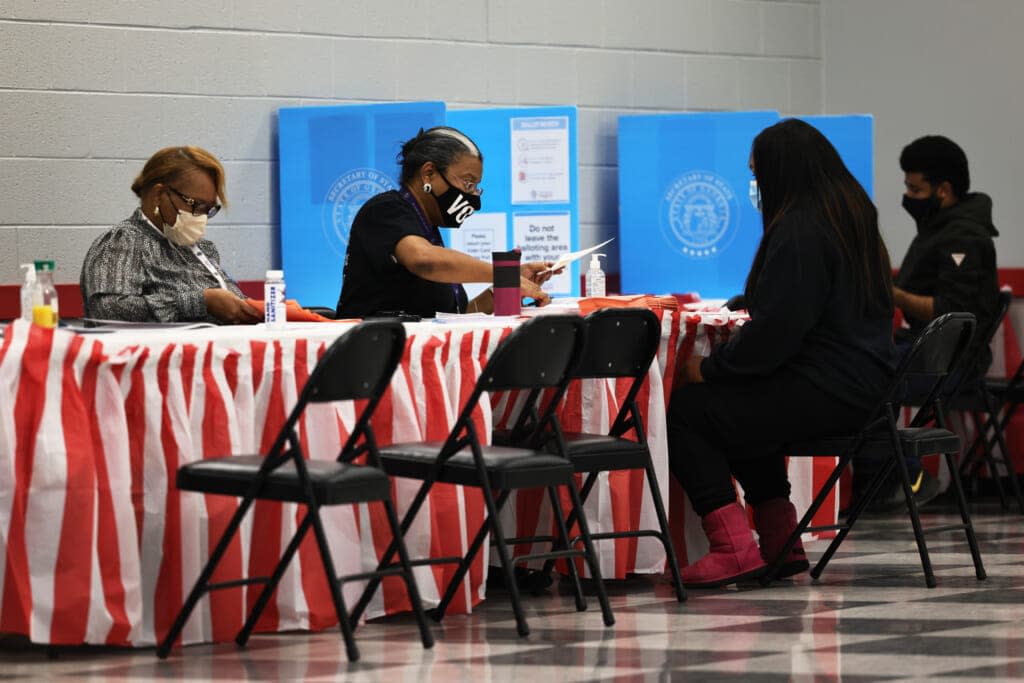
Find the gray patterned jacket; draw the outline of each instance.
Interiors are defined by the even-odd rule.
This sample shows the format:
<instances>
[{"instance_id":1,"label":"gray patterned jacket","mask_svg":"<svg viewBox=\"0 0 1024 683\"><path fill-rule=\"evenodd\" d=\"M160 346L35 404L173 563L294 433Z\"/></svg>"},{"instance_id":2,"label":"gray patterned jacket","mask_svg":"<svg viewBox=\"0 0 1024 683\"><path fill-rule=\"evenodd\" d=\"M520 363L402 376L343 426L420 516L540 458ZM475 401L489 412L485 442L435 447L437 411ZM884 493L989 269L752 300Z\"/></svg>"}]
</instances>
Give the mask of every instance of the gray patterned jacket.
<instances>
[{"instance_id":1,"label":"gray patterned jacket","mask_svg":"<svg viewBox=\"0 0 1024 683\"><path fill-rule=\"evenodd\" d=\"M195 321L220 322L207 314L204 296L204 289L219 287L218 281L188 248L175 245L154 229L138 208L129 218L112 228L95 240L87 252L81 271L80 284L86 317L137 322L176 322ZM228 289L239 296L243 296L237 284L220 267L219 253L212 241L202 239L196 244L220 272Z\"/></svg>"}]
</instances>

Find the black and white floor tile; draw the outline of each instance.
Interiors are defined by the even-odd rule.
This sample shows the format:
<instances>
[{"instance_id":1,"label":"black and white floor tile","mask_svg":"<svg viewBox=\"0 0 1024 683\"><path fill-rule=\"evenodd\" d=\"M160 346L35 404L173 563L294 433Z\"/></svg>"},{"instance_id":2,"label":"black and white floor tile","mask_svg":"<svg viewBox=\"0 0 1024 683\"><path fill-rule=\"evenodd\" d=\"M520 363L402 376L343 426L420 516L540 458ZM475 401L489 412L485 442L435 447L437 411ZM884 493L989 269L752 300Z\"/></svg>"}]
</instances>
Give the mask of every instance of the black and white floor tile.
<instances>
[{"instance_id":1,"label":"black and white floor tile","mask_svg":"<svg viewBox=\"0 0 1024 683\"><path fill-rule=\"evenodd\" d=\"M532 632L528 638L519 638L504 592L495 589L473 615L452 615L436 628L437 644L431 652L421 649L414 622L406 615L367 623L356 632L363 659L349 665L338 632L284 634L255 637L243 651L230 644L188 647L159 662L151 651L75 649L55 653L8 638L0 641L0 680L59 679L118 681L159 678L196 680L397 681L657 681L694 680L795 681L1024 680L1024 516L982 506L974 517L989 579L977 581L962 533L950 532L928 537L939 587L926 589L908 521L901 516L862 520L817 583L805 576L767 588L756 586L690 592L687 603L678 603L665 579L640 578L608 584L618 623L604 628L594 597L587 612L575 613L571 596L557 589L525 597ZM926 525L945 524L957 520L939 509L924 516ZM825 548L824 541L807 544L812 559Z\"/></svg>"}]
</instances>

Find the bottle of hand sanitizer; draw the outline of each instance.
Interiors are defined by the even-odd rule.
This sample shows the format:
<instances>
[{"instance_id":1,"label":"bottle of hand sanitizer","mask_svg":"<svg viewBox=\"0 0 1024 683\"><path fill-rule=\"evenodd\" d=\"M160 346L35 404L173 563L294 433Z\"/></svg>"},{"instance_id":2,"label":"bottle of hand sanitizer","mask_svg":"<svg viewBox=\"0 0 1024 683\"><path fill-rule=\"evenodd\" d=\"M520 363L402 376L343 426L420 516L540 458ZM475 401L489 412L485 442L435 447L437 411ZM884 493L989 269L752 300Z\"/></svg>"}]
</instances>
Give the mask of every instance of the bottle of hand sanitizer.
<instances>
[{"instance_id":1,"label":"bottle of hand sanitizer","mask_svg":"<svg viewBox=\"0 0 1024 683\"><path fill-rule=\"evenodd\" d=\"M585 276L585 293L587 297L602 297L606 296L605 275L598 257L605 256L605 254L598 254L596 253L592 255L588 270Z\"/></svg>"}]
</instances>

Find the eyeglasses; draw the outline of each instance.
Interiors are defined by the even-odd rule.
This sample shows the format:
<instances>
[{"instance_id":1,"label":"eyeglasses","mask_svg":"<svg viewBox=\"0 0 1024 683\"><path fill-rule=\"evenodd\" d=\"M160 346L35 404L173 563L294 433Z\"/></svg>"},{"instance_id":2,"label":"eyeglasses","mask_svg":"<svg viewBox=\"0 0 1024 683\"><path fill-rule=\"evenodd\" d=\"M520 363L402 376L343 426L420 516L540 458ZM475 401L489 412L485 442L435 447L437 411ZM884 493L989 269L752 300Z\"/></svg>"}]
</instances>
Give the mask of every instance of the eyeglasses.
<instances>
[{"instance_id":1,"label":"eyeglasses","mask_svg":"<svg viewBox=\"0 0 1024 683\"><path fill-rule=\"evenodd\" d=\"M181 200L187 204L194 216L205 215L209 218L213 218L222 208L220 204L205 204L185 195L171 186L167 185L166 187L176 194Z\"/></svg>"},{"instance_id":2,"label":"eyeglasses","mask_svg":"<svg viewBox=\"0 0 1024 683\"><path fill-rule=\"evenodd\" d=\"M453 183L447 176L442 173L442 177L449 185L456 186L461 186L466 193L478 196L483 195L483 188L479 187L478 183L473 181L467 180L462 178L458 178L458 183Z\"/></svg>"}]
</instances>

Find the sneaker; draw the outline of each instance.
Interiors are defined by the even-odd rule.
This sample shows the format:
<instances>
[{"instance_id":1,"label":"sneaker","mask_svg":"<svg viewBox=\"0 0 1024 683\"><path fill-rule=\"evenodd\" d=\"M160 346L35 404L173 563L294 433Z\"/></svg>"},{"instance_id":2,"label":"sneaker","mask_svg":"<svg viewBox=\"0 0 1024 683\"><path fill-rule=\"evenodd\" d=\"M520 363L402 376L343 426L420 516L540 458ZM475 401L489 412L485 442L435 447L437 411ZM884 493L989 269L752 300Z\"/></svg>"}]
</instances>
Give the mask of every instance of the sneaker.
<instances>
[{"instance_id":1,"label":"sneaker","mask_svg":"<svg viewBox=\"0 0 1024 683\"><path fill-rule=\"evenodd\" d=\"M906 503L902 487L898 483L898 478L897 483L887 491L883 489L875 498L868 507L871 512L880 513L890 513L905 509ZM931 476L927 470L921 469L911 487L918 509L933 499L940 493L938 480Z\"/></svg>"}]
</instances>

